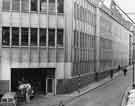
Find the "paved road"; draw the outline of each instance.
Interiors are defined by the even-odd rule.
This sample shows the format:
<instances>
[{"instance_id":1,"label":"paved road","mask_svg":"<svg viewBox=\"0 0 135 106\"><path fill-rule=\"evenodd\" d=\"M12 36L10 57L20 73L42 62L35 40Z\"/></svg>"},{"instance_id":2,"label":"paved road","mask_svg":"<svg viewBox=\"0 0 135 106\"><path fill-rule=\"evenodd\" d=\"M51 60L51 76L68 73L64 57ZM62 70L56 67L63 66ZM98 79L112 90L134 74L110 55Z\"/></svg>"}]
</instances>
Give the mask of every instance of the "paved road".
<instances>
[{"instance_id":1,"label":"paved road","mask_svg":"<svg viewBox=\"0 0 135 106\"><path fill-rule=\"evenodd\" d=\"M129 72L128 73L126 77L125 77L122 75L108 83L103 86L100 87L82 96L81 97L74 100L65 106L120 106L122 99L122 97L124 93L127 88L131 83L132 75L132 71L131 71Z\"/></svg>"}]
</instances>

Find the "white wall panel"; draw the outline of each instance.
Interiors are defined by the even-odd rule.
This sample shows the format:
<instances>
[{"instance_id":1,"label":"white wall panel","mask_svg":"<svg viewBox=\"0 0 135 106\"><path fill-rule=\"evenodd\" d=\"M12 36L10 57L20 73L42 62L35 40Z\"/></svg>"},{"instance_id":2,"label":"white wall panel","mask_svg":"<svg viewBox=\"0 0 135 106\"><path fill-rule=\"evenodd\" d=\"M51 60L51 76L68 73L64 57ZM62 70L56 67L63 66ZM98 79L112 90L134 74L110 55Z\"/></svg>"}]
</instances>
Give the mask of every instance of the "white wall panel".
<instances>
[{"instance_id":1,"label":"white wall panel","mask_svg":"<svg viewBox=\"0 0 135 106\"><path fill-rule=\"evenodd\" d=\"M11 21L13 26L19 26L20 22L20 14L18 13L12 13L12 15L11 20L13 21Z\"/></svg>"},{"instance_id":2,"label":"white wall panel","mask_svg":"<svg viewBox=\"0 0 135 106\"><path fill-rule=\"evenodd\" d=\"M40 26L46 28L47 26L47 15L45 14L41 14L40 17Z\"/></svg>"},{"instance_id":3,"label":"white wall panel","mask_svg":"<svg viewBox=\"0 0 135 106\"><path fill-rule=\"evenodd\" d=\"M2 24L2 25L9 26L10 24L10 13L4 12L2 14L2 22L1 20Z\"/></svg>"},{"instance_id":4,"label":"white wall panel","mask_svg":"<svg viewBox=\"0 0 135 106\"><path fill-rule=\"evenodd\" d=\"M50 15L49 18L49 27L51 28L55 28L56 26L56 16L52 15Z\"/></svg>"},{"instance_id":5,"label":"white wall panel","mask_svg":"<svg viewBox=\"0 0 135 106\"><path fill-rule=\"evenodd\" d=\"M58 16L58 27L60 28L64 28L64 16Z\"/></svg>"},{"instance_id":6,"label":"white wall panel","mask_svg":"<svg viewBox=\"0 0 135 106\"><path fill-rule=\"evenodd\" d=\"M31 27L38 27L38 23L39 25L38 20L38 14L31 14L31 20L30 18L31 23Z\"/></svg>"},{"instance_id":7,"label":"white wall panel","mask_svg":"<svg viewBox=\"0 0 135 106\"><path fill-rule=\"evenodd\" d=\"M29 24L29 14L23 13L21 15L21 25L25 27L27 26L28 28Z\"/></svg>"}]
</instances>

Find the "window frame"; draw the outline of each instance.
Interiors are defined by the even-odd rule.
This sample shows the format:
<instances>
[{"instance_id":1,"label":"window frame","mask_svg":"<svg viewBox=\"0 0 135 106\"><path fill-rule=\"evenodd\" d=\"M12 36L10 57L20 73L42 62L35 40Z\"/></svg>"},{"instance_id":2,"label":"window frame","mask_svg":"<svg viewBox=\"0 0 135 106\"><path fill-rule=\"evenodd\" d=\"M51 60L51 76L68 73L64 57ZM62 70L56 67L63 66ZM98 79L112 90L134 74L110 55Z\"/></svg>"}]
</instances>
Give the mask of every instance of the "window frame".
<instances>
[{"instance_id":1,"label":"window frame","mask_svg":"<svg viewBox=\"0 0 135 106\"><path fill-rule=\"evenodd\" d=\"M10 46L10 27L4 27L2 27L2 46ZM7 40L8 44L3 44L3 39L4 41L3 37L4 39L3 34L4 36L3 32L4 34L3 30L4 32L4 28L7 30L7 28L8 28L8 40L6 37L6 41L7 39L8 41ZM6 33L7 33L7 32L6 32Z\"/></svg>"},{"instance_id":2,"label":"window frame","mask_svg":"<svg viewBox=\"0 0 135 106\"><path fill-rule=\"evenodd\" d=\"M13 27L11 28L12 29L12 39L11 39L11 44L12 46L19 46L19 35L21 34L19 33L19 27ZM18 31L18 32L14 32L15 30ZM18 39L17 39L17 36L18 36ZM16 35L13 35L16 34ZM18 35L17 34L18 33ZM17 36L16 35L17 35ZM16 41L17 40L17 41Z\"/></svg>"}]
</instances>

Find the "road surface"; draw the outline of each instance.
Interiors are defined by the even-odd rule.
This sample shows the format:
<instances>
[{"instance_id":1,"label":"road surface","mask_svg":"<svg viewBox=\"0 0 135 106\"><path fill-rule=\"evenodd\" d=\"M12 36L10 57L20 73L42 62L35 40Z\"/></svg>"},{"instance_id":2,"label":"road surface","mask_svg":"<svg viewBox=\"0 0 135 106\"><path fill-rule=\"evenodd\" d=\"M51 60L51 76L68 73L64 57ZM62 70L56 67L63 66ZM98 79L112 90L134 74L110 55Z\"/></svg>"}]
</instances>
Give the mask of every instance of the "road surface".
<instances>
[{"instance_id":1,"label":"road surface","mask_svg":"<svg viewBox=\"0 0 135 106\"><path fill-rule=\"evenodd\" d=\"M124 93L128 86L131 85L132 81L131 82L132 78L132 71L130 71L126 74L128 75L125 77L122 75L113 80L106 84L98 88L93 90L94 91L91 91L84 95L72 101L70 101L70 103L65 106L120 106L122 99Z\"/></svg>"}]
</instances>

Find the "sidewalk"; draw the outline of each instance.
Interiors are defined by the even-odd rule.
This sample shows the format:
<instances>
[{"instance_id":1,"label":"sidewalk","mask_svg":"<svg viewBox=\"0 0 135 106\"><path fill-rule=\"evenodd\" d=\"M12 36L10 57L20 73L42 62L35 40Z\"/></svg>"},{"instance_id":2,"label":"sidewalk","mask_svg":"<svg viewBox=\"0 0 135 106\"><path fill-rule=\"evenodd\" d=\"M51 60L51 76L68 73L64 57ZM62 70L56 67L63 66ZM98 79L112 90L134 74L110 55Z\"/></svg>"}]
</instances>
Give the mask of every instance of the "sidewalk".
<instances>
[{"instance_id":1,"label":"sidewalk","mask_svg":"<svg viewBox=\"0 0 135 106\"><path fill-rule=\"evenodd\" d=\"M120 70L119 72L114 74L113 79L110 79L110 76L109 76L102 80L97 82L93 82L93 83L81 89L80 90L80 94L78 91L72 92L74 93L64 95L48 96L41 95L37 97L36 97L32 100L30 104L26 104L22 106L59 106L57 105L61 102L59 101L63 101L64 104L66 104L71 101L80 96L92 90L97 88L97 87L101 86L110 81L114 79L119 76L122 76L123 74L122 70L121 72ZM130 66L128 69L131 68Z\"/></svg>"}]
</instances>

